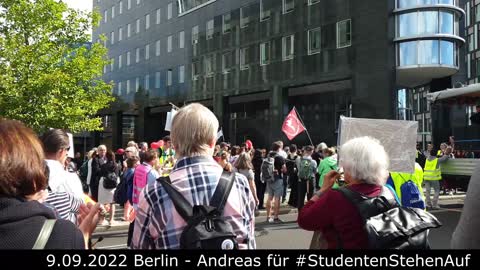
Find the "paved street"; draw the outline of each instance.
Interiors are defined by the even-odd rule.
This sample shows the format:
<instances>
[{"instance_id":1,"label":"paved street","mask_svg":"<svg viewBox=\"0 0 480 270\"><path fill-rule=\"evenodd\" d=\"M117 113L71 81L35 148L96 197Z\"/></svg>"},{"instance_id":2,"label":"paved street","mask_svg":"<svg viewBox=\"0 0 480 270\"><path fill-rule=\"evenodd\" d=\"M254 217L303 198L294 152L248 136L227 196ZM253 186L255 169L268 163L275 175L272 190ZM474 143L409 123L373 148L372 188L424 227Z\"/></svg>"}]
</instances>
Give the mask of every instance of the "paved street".
<instances>
[{"instance_id":1,"label":"paved street","mask_svg":"<svg viewBox=\"0 0 480 270\"><path fill-rule=\"evenodd\" d=\"M265 216L259 216L256 220L256 237L258 249L308 249L312 234L311 232L307 232L299 228L296 222L297 213L283 214L280 218L285 222L281 224L269 224L265 222ZM463 206L463 198L450 199L445 195L439 204L443 209L431 212L444 224L441 228L430 231L430 243L433 249L448 249L451 237L460 217L461 209ZM111 249L121 249L126 248L126 242L127 234L125 229L124 231L98 233L94 236L94 240L103 235L104 240L97 245L98 248Z\"/></svg>"}]
</instances>

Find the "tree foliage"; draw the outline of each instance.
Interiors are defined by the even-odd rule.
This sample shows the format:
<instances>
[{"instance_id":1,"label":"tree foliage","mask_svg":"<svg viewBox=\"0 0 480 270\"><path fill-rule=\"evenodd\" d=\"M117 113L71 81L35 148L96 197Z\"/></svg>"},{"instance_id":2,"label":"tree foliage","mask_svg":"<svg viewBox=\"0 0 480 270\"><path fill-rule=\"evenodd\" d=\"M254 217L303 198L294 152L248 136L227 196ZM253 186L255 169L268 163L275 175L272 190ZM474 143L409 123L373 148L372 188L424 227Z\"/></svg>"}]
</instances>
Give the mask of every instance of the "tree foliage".
<instances>
[{"instance_id":1,"label":"tree foliage","mask_svg":"<svg viewBox=\"0 0 480 270\"><path fill-rule=\"evenodd\" d=\"M100 17L97 12L87 13L68 8L66 4L56 0L0 0L0 116L21 121L39 132L49 128L58 128L67 129L73 132L101 130L101 119L97 115L98 111L107 107L113 100L111 93L112 86L101 79L103 67L108 64L107 49L100 43L91 43L87 31L98 24Z\"/></svg>"}]
</instances>

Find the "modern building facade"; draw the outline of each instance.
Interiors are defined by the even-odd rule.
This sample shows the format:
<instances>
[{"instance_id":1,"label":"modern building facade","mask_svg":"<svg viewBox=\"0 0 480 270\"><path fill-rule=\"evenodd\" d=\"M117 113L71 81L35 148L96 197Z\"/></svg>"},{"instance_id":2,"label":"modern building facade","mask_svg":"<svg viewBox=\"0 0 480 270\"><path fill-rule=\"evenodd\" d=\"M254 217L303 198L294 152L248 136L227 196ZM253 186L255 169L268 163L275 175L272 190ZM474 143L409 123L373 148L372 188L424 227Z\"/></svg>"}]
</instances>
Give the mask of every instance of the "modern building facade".
<instances>
[{"instance_id":1,"label":"modern building facade","mask_svg":"<svg viewBox=\"0 0 480 270\"><path fill-rule=\"evenodd\" d=\"M114 83L113 93L118 99L105 114L105 124L111 129L111 133L102 133L98 139L119 148L131 139L150 141L157 140L168 133L164 130L166 114L174 103L178 106L193 102L199 102L211 108L219 119L227 140L238 144L250 138L257 146L268 146L275 139L287 140L281 132L282 121L294 105L297 109L314 142L336 143L338 120L340 115L358 117L418 120L422 126L418 141L428 141L428 105L413 107L414 102L422 103L427 92L451 88L455 83L464 81L466 64L462 55L464 46L464 1L448 0L237 0L160 0L94 0L93 6L104 16L100 26L93 31L94 41L103 42L109 48L110 66L105 67L103 78ZM307 136L301 134L294 142L302 145L308 142Z\"/></svg>"}]
</instances>

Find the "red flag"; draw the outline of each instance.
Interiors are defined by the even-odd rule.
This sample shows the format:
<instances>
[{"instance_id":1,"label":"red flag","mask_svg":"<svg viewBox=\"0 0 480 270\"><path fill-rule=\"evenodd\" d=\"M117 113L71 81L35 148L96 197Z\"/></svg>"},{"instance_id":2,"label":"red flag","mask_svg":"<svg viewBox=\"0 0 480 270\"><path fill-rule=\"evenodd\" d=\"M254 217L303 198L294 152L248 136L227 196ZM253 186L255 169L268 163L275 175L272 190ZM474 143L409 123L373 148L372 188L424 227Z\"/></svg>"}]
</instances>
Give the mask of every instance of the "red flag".
<instances>
[{"instance_id":1,"label":"red flag","mask_svg":"<svg viewBox=\"0 0 480 270\"><path fill-rule=\"evenodd\" d=\"M282 130L288 138L290 140L291 140L304 131L305 131L305 128L299 119L295 109L292 109L290 113L287 116L282 126Z\"/></svg>"}]
</instances>

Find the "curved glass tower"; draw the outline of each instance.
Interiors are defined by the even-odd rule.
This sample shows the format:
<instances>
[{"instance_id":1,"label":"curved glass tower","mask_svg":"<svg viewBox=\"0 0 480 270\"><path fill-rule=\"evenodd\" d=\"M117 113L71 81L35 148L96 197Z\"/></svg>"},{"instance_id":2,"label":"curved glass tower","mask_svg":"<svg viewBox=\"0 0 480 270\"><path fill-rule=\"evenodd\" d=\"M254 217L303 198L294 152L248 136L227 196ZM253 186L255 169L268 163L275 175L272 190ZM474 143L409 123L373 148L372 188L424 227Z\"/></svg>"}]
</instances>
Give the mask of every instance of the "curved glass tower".
<instances>
[{"instance_id":1,"label":"curved glass tower","mask_svg":"<svg viewBox=\"0 0 480 270\"><path fill-rule=\"evenodd\" d=\"M397 81L398 85L405 87L414 87L427 83L436 78L440 78L453 75L459 70L459 59L458 55L459 47L466 41L460 37L459 28L459 22L464 13L462 9L458 7L458 0L397 0L394 12L396 21L396 36L394 40L397 54L396 63Z\"/></svg>"}]
</instances>

